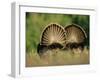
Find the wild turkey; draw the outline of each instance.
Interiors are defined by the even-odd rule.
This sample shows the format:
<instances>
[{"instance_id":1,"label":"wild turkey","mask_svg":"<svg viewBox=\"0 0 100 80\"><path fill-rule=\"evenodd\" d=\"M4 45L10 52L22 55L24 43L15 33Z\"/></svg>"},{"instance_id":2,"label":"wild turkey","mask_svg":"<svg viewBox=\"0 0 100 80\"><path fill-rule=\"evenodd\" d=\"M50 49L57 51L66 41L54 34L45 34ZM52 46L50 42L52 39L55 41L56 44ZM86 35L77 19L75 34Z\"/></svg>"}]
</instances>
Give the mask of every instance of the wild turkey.
<instances>
[{"instance_id":1,"label":"wild turkey","mask_svg":"<svg viewBox=\"0 0 100 80\"><path fill-rule=\"evenodd\" d=\"M57 24L49 24L44 30L42 34L40 44L38 46L38 53L41 54L47 51L48 50L55 49L59 48L60 49L64 47L66 43L66 37L65 32L63 27Z\"/></svg>"},{"instance_id":2,"label":"wild turkey","mask_svg":"<svg viewBox=\"0 0 100 80\"><path fill-rule=\"evenodd\" d=\"M84 29L78 25L74 24L70 25L69 25L65 27L66 37L66 48L69 49L70 48L71 49L75 48L79 48L83 49L85 41L87 37L86 33Z\"/></svg>"}]
</instances>

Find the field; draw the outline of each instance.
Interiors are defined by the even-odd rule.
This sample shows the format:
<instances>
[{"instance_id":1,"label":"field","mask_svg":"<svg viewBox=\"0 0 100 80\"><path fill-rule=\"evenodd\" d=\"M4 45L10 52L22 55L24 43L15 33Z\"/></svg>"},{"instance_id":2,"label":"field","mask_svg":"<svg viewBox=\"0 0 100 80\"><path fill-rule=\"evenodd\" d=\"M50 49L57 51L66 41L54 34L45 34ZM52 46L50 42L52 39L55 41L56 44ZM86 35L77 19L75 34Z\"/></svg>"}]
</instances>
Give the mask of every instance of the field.
<instances>
[{"instance_id":1,"label":"field","mask_svg":"<svg viewBox=\"0 0 100 80\"><path fill-rule=\"evenodd\" d=\"M78 50L63 50L55 49L57 50L48 51L41 56L41 57L36 53L33 51L27 54L26 55L26 67L30 67L41 66L49 66L64 65L72 65L85 64L89 64L89 50L85 47L83 51L81 53L80 50L76 49Z\"/></svg>"}]
</instances>

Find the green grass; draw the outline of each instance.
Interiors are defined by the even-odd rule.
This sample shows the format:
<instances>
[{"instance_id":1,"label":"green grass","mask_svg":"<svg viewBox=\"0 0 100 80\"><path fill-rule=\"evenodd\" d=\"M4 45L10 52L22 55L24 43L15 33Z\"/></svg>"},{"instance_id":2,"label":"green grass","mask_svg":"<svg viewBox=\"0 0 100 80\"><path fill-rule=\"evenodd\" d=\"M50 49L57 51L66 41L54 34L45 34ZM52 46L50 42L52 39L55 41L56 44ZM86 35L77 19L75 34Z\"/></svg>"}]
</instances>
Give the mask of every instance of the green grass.
<instances>
[{"instance_id":1,"label":"green grass","mask_svg":"<svg viewBox=\"0 0 100 80\"><path fill-rule=\"evenodd\" d=\"M45 53L41 56L41 59L40 57L36 52L32 51L31 52L26 54L26 67L30 67L41 66L49 66L64 65L72 65L85 64L89 64L89 50L85 47L83 51L78 50L80 49L75 50L77 49L71 50L60 50L58 49L54 50L50 50Z\"/></svg>"}]
</instances>

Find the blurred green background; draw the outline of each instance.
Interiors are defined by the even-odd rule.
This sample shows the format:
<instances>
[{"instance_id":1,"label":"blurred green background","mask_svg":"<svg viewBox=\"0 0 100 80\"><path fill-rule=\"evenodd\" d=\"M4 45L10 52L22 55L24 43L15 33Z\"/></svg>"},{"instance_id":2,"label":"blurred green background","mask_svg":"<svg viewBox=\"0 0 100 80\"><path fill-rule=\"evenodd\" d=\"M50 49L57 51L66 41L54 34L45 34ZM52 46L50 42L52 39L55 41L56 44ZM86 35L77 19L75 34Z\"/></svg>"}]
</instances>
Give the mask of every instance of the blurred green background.
<instances>
[{"instance_id":1,"label":"blurred green background","mask_svg":"<svg viewBox=\"0 0 100 80\"><path fill-rule=\"evenodd\" d=\"M26 51L27 53L32 51L32 49L35 53L37 50L37 46L40 41L41 34L43 30L48 24L53 23L57 23L63 26L64 27L73 23L81 26L86 31L87 35L87 37L88 37L86 41L86 44L89 48L89 15L82 15L68 14L56 14L44 13L40 13L26 12Z\"/></svg>"}]
</instances>

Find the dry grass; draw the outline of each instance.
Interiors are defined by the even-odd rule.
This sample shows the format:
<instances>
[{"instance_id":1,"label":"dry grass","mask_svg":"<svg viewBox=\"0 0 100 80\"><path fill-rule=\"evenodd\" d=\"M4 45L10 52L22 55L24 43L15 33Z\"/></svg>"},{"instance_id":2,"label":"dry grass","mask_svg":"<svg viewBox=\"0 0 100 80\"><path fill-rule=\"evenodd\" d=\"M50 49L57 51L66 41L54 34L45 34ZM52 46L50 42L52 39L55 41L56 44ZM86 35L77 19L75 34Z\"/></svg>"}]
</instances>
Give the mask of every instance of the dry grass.
<instances>
[{"instance_id":1,"label":"dry grass","mask_svg":"<svg viewBox=\"0 0 100 80\"><path fill-rule=\"evenodd\" d=\"M60 49L52 50L48 51L41 56L41 59L40 56L38 54L32 51L31 53L26 54L26 67L42 66L48 66L63 65L69 65L84 64L89 64L89 50L85 47L83 51L81 52L79 49L75 50L76 49L72 50L58 50Z\"/></svg>"}]
</instances>

